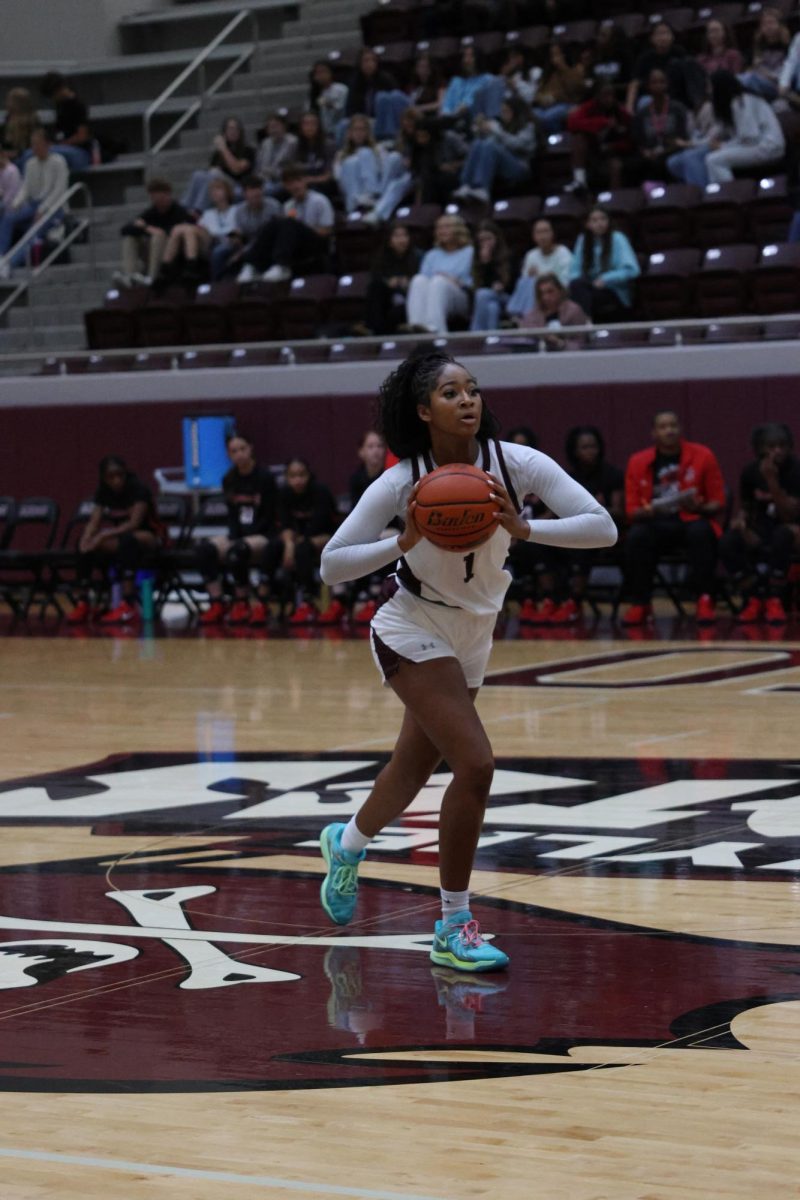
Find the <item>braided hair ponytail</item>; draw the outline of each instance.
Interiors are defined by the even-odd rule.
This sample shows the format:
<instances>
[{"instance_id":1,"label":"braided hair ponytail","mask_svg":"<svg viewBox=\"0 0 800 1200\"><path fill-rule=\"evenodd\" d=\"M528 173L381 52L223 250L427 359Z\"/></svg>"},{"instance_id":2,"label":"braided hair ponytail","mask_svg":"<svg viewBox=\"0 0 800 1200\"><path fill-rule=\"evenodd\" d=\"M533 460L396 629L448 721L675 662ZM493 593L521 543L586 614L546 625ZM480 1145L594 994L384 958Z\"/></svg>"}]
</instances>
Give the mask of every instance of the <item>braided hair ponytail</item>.
<instances>
[{"instance_id":1,"label":"braided hair ponytail","mask_svg":"<svg viewBox=\"0 0 800 1200\"><path fill-rule=\"evenodd\" d=\"M437 349L422 348L410 355L385 379L379 390L376 426L392 453L402 460L422 453L430 448L430 437L427 423L419 419L417 405L429 405L432 392L444 367L456 363L451 356ZM477 436L480 441L497 436L500 428L498 420L484 402Z\"/></svg>"}]
</instances>

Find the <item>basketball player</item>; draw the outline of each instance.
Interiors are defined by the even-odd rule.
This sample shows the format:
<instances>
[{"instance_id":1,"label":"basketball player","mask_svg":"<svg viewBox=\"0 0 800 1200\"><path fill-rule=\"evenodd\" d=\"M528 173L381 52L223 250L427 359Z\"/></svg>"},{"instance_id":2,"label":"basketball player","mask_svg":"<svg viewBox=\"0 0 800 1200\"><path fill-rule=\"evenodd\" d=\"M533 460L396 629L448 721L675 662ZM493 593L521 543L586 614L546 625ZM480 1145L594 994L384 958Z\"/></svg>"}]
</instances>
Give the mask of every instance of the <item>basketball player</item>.
<instances>
[{"instance_id":1,"label":"basketball player","mask_svg":"<svg viewBox=\"0 0 800 1200\"><path fill-rule=\"evenodd\" d=\"M377 611L371 625L371 643L376 665L406 708L394 753L363 806L349 824L331 823L321 833L321 849L329 869L321 889L322 904L329 918L342 926L352 919L356 903L358 867L372 838L405 811L443 758L453 775L440 807L439 844L442 920L436 922L431 958L435 964L472 972L505 968L508 956L482 938L469 906L470 875L494 770L492 750L474 704L490 654L494 627L510 578L504 566L512 537L580 549L613 545L618 535L612 519L596 500L548 457L532 448L496 441L498 426L468 369L435 350L408 358L385 381L380 390L380 430L399 461L373 483L322 552L321 572L327 584L339 584L381 569L399 555L396 594ZM500 525L488 540L468 553L445 551L423 538L414 521L416 485L424 473L450 463L475 464L486 472ZM519 515L519 496L537 494L557 519L525 521ZM397 515L405 520L405 530L397 538L381 539L381 533Z\"/></svg>"}]
</instances>

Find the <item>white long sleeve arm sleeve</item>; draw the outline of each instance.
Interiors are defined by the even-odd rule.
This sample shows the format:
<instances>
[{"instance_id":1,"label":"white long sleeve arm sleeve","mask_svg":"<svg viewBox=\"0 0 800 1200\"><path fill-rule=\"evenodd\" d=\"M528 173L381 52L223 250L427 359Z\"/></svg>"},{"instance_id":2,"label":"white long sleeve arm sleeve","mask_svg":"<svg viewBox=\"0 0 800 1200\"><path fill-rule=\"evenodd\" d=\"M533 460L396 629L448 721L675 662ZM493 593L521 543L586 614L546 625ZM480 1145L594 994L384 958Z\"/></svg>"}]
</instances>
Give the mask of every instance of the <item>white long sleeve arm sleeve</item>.
<instances>
[{"instance_id":1,"label":"white long sleeve arm sleeve","mask_svg":"<svg viewBox=\"0 0 800 1200\"><path fill-rule=\"evenodd\" d=\"M379 570L400 557L397 536L381 539L381 534L398 514L397 494L384 474L374 482L363 495L356 506L323 549L320 568L323 581L330 586L360 578Z\"/></svg>"},{"instance_id":2,"label":"white long sleeve arm sleeve","mask_svg":"<svg viewBox=\"0 0 800 1200\"><path fill-rule=\"evenodd\" d=\"M551 459L543 455L536 455L534 470L525 481L526 492L537 495L552 513L556 513L556 519L530 521L529 540L549 545L581 549L599 548L615 545L618 536L616 526L608 513L593 496Z\"/></svg>"}]
</instances>

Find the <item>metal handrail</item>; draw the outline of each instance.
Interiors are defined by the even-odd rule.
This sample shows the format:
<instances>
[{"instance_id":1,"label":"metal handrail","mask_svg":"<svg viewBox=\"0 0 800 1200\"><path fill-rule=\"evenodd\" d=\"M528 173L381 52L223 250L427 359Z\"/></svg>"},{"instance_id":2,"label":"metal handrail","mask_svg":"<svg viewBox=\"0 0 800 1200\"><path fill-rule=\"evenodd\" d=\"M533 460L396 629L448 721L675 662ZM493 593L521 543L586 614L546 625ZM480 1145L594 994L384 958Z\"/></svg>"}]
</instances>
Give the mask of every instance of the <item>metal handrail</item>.
<instances>
[{"instance_id":1,"label":"metal handrail","mask_svg":"<svg viewBox=\"0 0 800 1200\"><path fill-rule=\"evenodd\" d=\"M258 21L256 12L249 7L239 11L224 28L192 61L147 108L143 116L143 139L144 153L152 160L203 106L208 97L214 95L233 74L237 71L256 53L258 46ZM154 146L151 145L151 123L154 116L168 99L193 75L195 71L199 71L199 94ZM210 87L206 88L205 65L211 55L244 21L250 19L252 41L221 74Z\"/></svg>"},{"instance_id":2,"label":"metal handrail","mask_svg":"<svg viewBox=\"0 0 800 1200\"><path fill-rule=\"evenodd\" d=\"M0 304L0 318L39 279L49 266L66 248L91 227L92 196L90 190L85 182L79 181L70 185L67 190L54 200L38 219L0 260L0 268L11 264L11 260L18 255L19 251L31 245L41 230L55 213L64 208L72 196L83 192L89 215L78 221L63 239L59 240L52 250L24 279L20 279L17 285ZM91 263L94 267L95 249L90 237L89 239ZM29 315L31 327L33 327L33 317L32 308L29 304Z\"/></svg>"}]
</instances>

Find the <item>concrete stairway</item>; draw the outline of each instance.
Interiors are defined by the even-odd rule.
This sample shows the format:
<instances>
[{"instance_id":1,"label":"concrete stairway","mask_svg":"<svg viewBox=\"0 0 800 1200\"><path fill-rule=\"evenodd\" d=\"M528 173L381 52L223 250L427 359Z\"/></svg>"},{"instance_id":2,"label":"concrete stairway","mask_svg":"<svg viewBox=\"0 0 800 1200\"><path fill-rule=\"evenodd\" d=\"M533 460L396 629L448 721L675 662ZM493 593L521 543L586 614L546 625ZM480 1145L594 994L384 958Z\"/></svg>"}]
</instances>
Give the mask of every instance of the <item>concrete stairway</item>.
<instances>
[{"instance_id":1,"label":"concrete stairway","mask_svg":"<svg viewBox=\"0 0 800 1200\"><path fill-rule=\"evenodd\" d=\"M236 115L242 120L251 140L269 112L279 107L302 109L308 96L308 74L313 61L333 50L351 48L361 43L358 16L374 7L375 0L302 0L298 17L285 20L282 36L261 41L256 61L233 77L223 91L211 98L196 120L151 165L136 151L85 175L95 200L92 216L91 245L80 244L70 247L70 264L50 267L41 280L34 284L22 302L7 312L5 327L0 323L0 355L31 351L55 352L85 348L84 310L102 305L113 271L119 267L120 228L146 206L145 173L168 176L179 194L192 170L205 165L209 157L211 141L226 116ZM170 45L180 44L180 38L203 26L183 21L181 11L201 8L197 5L175 5L177 29L170 29ZM136 33L140 50L144 35L161 36L170 23L165 21L171 10L155 10L161 20L150 25L140 18ZM215 11L227 6L220 0L207 6ZM235 1L228 6L233 14L241 7ZM218 21L218 29L224 24L224 14Z\"/></svg>"}]
</instances>

